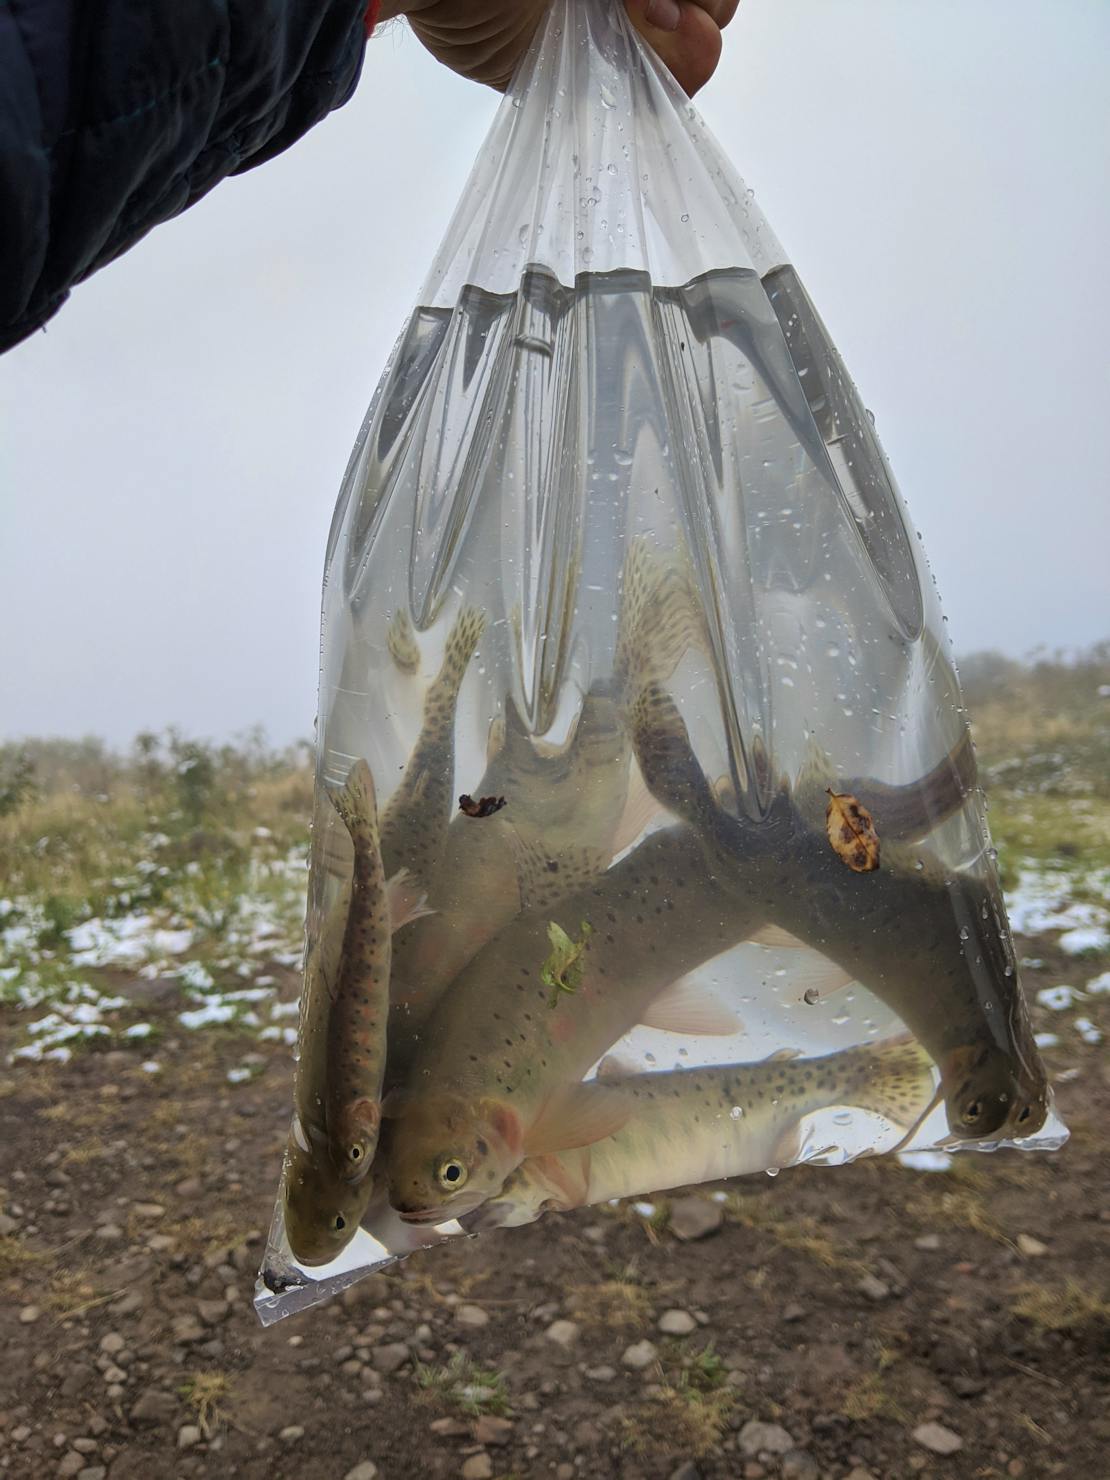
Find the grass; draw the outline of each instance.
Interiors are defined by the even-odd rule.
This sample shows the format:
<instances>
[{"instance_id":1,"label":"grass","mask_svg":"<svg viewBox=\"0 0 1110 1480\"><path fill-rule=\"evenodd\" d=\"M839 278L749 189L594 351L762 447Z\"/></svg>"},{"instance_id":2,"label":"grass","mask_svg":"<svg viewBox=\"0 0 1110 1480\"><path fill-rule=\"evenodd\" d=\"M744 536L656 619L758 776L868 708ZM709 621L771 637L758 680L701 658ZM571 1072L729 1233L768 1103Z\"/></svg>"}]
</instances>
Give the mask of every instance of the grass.
<instances>
[{"instance_id":1,"label":"grass","mask_svg":"<svg viewBox=\"0 0 1110 1480\"><path fill-rule=\"evenodd\" d=\"M10 1235L0 1236L0 1279L7 1279L22 1274L42 1259L42 1255L31 1249L18 1237Z\"/></svg>"},{"instance_id":2,"label":"grass","mask_svg":"<svg viewBox=\"0 0 1110 1480\"><path fill-rule=\"evenodd\" d=\"M418 1387L431 1398L438 1400L441 1406L452 1408L469 1416L476 1417L484 1413L502 1415L508 1411L509 1403L504 1377L498 1370L483 1367L459 1351L452 1355L446 1364L437 1366L421 1363L416 1364L414 1376Z\"/></svg>"},{"instance_id":3,"label":"grass","mask_svg":"<svg viewBox=\"0 0 1110 1480\"><path fill-rule=\"evenodd\" d=\"M827 1269L850 1270L860 1274L866 1272L866 1264L843 1251L823 1230L815 1219L807 1217L793 1217L771 1197L756 1197L731 1194L726 1204L726 1215L730 1221L766 1235L782 1248L801 1254Z\"/></svg>"},{"instance_id":4,"label":"grass","mask_svg":"<svg viewBox=\"0 0 1110 1480\"><path fill-rule=\"evenodd\" d=\"M203 1370L190 1375L181 1385L180 1392L194 1410L197 1425L206 1439L210 1438L223 1416L220 1405L226 1401L231 1391L231 1380L227 1374L216 1370Z\"/></svg>"},{"instance_id":5,"label":"grass","mask_svg":"<svg viewBox=\"0 0 1110 1480\"><path fill-rule=\"evenodd\" d=\"M1052 1286L1035 1282L1027 1282L1020 1286L1011 1307L1014 1314L1043 1330L1052 1331L1071 1330L1089 1323L1105 1324L1110 1320L1110 1303L1105 1298L1081 1283L1070 1278L1061 1286Z\"/></svg>"},{"instance_id":6,"label":"grass","mask_svg":"<svg viewBox=\"0 0 1110 1480\"><path fill-rule=\"evenodd\" d=\"M585 1325L617 1330L639 1330L649 1321L651 1316L651 1303L645 1290L628 1278L618 1278L599 1283L577 1285L570 1289L571 1313L574 1319Z\"/></svg>"}]
</instances>

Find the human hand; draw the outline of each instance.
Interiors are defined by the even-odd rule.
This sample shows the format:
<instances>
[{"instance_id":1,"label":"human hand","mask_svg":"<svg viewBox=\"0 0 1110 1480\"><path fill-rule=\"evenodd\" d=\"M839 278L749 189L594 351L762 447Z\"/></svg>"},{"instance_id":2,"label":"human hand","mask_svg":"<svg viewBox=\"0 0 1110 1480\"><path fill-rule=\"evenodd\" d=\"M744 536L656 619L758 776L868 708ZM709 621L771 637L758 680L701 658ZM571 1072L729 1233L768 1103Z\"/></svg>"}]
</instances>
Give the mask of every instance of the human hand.
<instances>
[{"instance_id":1,"label":"human hand","mask_svg":"<svg viewBox=\"0 0 1110 1480\"><path fill-rule=\"evenodd\" d=\"M437 59L464 77L504 90L551 0L382 0L379 21L404 16L420 41ZM624 0L632 23L690 96L708 81L717 66L722 46L721 30L733 18L739 0Z\"/></svg>"}]
</instances>

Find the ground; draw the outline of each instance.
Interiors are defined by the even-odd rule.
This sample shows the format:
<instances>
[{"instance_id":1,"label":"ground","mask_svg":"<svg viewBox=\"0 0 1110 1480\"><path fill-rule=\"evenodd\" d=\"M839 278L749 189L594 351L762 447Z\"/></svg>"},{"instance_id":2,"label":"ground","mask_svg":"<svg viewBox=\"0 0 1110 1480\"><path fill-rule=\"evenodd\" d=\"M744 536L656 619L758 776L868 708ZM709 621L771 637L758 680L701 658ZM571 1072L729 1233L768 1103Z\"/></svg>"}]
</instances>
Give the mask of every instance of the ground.
<instances>
[{"instance_id":1,"label":"ground","mask_svg":"<svg viewBox=\"0 0 1110 1480\"><path fill-rule=\"evenodd\" d=\"M1071 1142L1058 1154L959 1155L941 1172L912 1171L891 1157L834 1169L799 1169L695 1194L584 1212L418 1254L323 1306L262 1330L250 1302L289 1117L291 1016L306 780L289 759L235 759L178 741L146 749L144 777L129 763L88 779L96 747L77 757L46 749L0 774L0 857L6 859L0 913L0 1475L135 1480L160 1475L311 1480L510 1477L791 1480L981 1480L1013 1476L1103 1480L1110 1437L1109 1070L1101 1037L1110 1031L1105 710L1098 672L1040 706L1038 722L1015 675L980 696L980 746L1032 1010Z\"/></svg>"}]
</instances>

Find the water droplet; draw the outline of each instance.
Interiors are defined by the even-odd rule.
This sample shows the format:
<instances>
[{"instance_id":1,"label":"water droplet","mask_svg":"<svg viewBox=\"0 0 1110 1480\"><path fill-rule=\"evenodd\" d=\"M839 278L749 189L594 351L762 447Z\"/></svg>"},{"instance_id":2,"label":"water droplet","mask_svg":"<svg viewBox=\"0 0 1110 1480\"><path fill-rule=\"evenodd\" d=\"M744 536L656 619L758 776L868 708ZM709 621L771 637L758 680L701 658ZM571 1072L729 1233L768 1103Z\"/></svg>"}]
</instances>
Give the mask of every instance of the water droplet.
<instances>
[{"instance_id":1,"label":"water droplet","mask_svg":"<svg viewBox=\"0 0 1110 1480\"><path fill-rule=\"evenodd\" d=\"M689 213L683 213L680 218L682 222L689 222L690 218Z\"/></svg>"},{"instance_id":2,"label":"water droplet","mask_svg":"<svg viewBox=\"0 0 1110 1480\"><path fill-rule=\"evenodd\" d=\"M961 940L966 942L969 938L970 934L969 929L965 926L961 926L959 932L959 937Z\"/></svg>"},{"instance_id":3,"label":"water droplet","mask_svg":"<svg viewBox=\"0 0 1110 1480\"><path fill-rule=\"evenodd\" d=\"M655 1055L650 1052L646 1052L644 1056L646 1063L653 1065L657 1062Z\"/></svg>"},{"instance_id":4,"label":"water droplet","mask_svg":"<svg viewBox=\"0 0 1110 1480\"><path fill-rule=\"evenodd\" d=\"M827 656L831 658L835 658L840 656L840 647L834 642L828 644L826 651Z\"/></svg>"},{"instance_id":5,"label":"water droplet","mask_svg":"<svg viewBox=\"0 0 1110 1480\"><path fill-rule=\"evenodd\" d=\"M806 1004L812 1006L818 1003L820 995L818 989L810 987L803 993L803 999Z\"/></svg>"},{"instance_id":6,"label":"water droplet","mask_svg":"<svg viewBox=\"0 0 1110 1480\"><path fill-rule=\"evenodd\" d=\"M743 1114L743 1109L739 1106L734 1106L729 1110L730 1118L734 1121L739 1120Z\"/></svg>"},{"instance_id":7,"label":"water droplet","mask_svg":"<svg viewBox=\"0 0 1110 1480\"><path fill-rule=\"evenodd\" d=\"M847 1111L841 1111L833 1116L834 1123L840 1126L850 1126L853 1118L851 1113Z\"/></svg>"},{"instance_id":8,"label":"water droplet","mask_svg":"<svg viewBox=\"0 0 1110 1480\"><path fill-rule=\"evenodd\" d=\"M617 173L617 167L614 163L610 163L607 167L607 172L614 177Z\"/></svg>"},{"instance_id":9,"label":"water droplet","mask_svg":"<svg viewBox=\"0 0 1110 1480\"><path fill-rule=\"evenodd\" d=\"M914 867L916 871L923 871L925 866L922 859L919 858L915 860Z\"/></svg>"},{"instance_id":10,"label":"water droplet","mask_svg":"<svg viewBox=\"0 0 1110 1480\"><path fill-rule=\"evenodd\" d=\"M780 1169L777 1167L767 1167L766 1172L767 1176L773 1178L778 1176Z\"/></svg>"}]
</instances>

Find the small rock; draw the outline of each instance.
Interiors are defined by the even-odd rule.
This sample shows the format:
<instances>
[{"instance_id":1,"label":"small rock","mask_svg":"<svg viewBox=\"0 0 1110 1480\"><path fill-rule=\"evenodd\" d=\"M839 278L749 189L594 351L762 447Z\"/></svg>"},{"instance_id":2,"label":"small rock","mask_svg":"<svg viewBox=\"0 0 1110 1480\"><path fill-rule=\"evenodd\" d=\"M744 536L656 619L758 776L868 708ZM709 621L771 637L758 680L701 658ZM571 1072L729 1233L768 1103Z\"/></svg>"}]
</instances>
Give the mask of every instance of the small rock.
<instances>
[{"instance_id":1,"label":"small rock","mask_svg":"<svg viewBox=\"0 0 1110 1480\"><path fill-rule=\"evenodd\" d=\"M378 1475L378 1468L374 1462L366 1460L356 1465L346 1473L343 1480L375 1480Z\"/></svg>"},{"instance_id":2,"label":"small rock","mask_svg":"<svg viewBox=\"0 0 1110 1480\"><path fill-rule=\"evenodd\" d=\"M928 1233L915 1238L914 1245L918 1250L931 1252L939 1250L941 1246L940 1236L935 1233Z\"/></svg>"},{"instance_id":3,"label":"small rock","mask_svg":"<svg viewBox=\"0 0 1110 1480\"><path fill-rule=\"evenodd\" d=\"M85 1455L96 1453L99 1447L94 1438L77 1438L72 1441L72 1447L79 1452Z\"/></svg>"},{"instance_id":4,"label":"small rock","mask_svg":"<svg viewBox=\"0 0 1110 1480\"><path fill-rule=\"evenodd\" d=\"M474 1328L480 1328L486 1326L489 1322L490 1318L488 1313L480 1307L472 1304L464 1304L457 1307L454 1313L456 1321L461 1325Z\"/></svg>"},{"instance_id":5,"label":"small rock","mask_svg":"<svg viewBox=\"0 0 1110 1480\"><path fill-rule=\"evenodd\" d=\"M791 1303L786 1306L782 1313L782 1320L786 1323L795 1323L805 1318L807 1314L806 1307L796 1303Z\"/></svg>"},{"instance_id":6,"label":"small rock","mask_svg":"<svg viewBox=\"0 0 1110 1480\"><path fill-rule=\"evenodd\" d=\"M590 1381L605 1383L613 1381L617 1375L616 1371L613 1367L606 1365L602 1365L585 1369L584 1374Z\"/></svg>"},{"instance_id":7,"label":"small rock","mask_svg":"<svg viewBox=\"0 0 1110 1480\"><path fill-rule=\"evenodd\" d=\"M288 1443L292 1443L300 1440L304 1435L305 1431L302 1425L290 1425L280 1430L278 1436L281 1441Z\"/></svg>"},{"instance_id":8,"label":"small rock","mask_svg":"<svg viewBox=\"0 0 1110 1480\"><path fill-rule=\"evenodd\" d=\"M65 1455L60 1462L55 1473L64 1480L72 1480L85 1465L84 1457L80 1453L70 1450Z\"/></svg>"},{"instance_id":9,"label":"small rock","mask_svg":"<svg viewBox=\"0 0 1110 1480\"><path fill-rule=\"evenodd\" d=\"M746 1423L739 1432L738 1441L742 1453L747 1456L754 1457L762 1453L783 1455L795 1449L795 1440L785 1429L776 1424L753 1420Z\"/></svg>"},{"instance_id":10,"label":"small rock","mask_svg":"<svg viewBox=\"0 0 1110 1480\"><path fill-rule=\"evenodd\" d=\"M1019 1252L1028 1257L1043 1257L1049 1253L1049 1247L1039 1240L1025 1233L1018 1233L1016 1241Z\"/></svg>"},{"instance_id":11,"label":"small rock","mask_svg":"<svg viewBox=\"0 0 1110 1480\"><path fill-rule=\"evenodd\" d=\"M107 1472L107 1468L102 1465L95 1465L84 1468L78 1472L76 1480L106 1480Z\"/></svg>"},{"instance_id":12,"label":"small rock","mask_svg":"<svg viewBox=\"0 0 1110 1480\"><path fill-rule=\"evenodd\" d=\"M578 1324L571 1320L561 1319L553 1322L547 1329L545 1333L546 1338L566 1350L577 1342L580 1331Z\"/></svg>"},{"instance_id":13,"label":"small rock","mask_svg":"<svg viewBox=\"0 0 1110 1480\"><path fill-rule=\"evenodd\" d=\"M130 1411L130 1417L133 1423L167 1424L175 1417L178 1411L178 1403L171 1394L155 1388L147 1388L138 1398Z\"/></svg>"},{"instance_id":14,"label":"small rock","mask_svg":"<svg viewBox=\"0 0 1110 1480\"><path fill-rule=\"evenodd\" d=\"M857 1288L867 1298L875 1302L881 1302L890 1296L890 1287L871 1273L865 1273L857 1283Z\"/></svg>"},{"instance_id":15,"label":"small rock","mask_svg":"<svg viewBox=\"0 0 1110 1480\"><path fill-rule=\"evenodd\" d=\"M165 1208L160 1204L153 1202L138 1202L133 1205L133 1212L141 1218L154 1219L164 1216Z\"/></svg>"},{"instance_id":16,"label":"small rock","mask_svg":"<svg viewBox=\"0 0 1110 1480\"><path fill-rule=\"evenodd\" d=\"M187 1424L179 1427L177 1438L177 1448L182 1449L189 1449L201 1442L202 1432L198 1425Z\"/></svg>"},{"instance_id":17,"label":"small rock","mask_svg":"<svg viewBox=\"0 0 1110 1480\"><path fill-rule=\"evenodd\" d=\"M16 1219L6 1214L0 1213L0 1236L9 1236L15 1233L18 1227L18 1223Z\"/></svg>"},{"instance_id":18,"label":"small rock","mask_svg":"<svg viewBox=\"0 0 1110 1480\"><path fill-rule=\"evenodd\" d=\"M872 1473L865 1468L857 1466L852 1469L844 1478L844 1480L874 1480Z\"/></svg>"},{"instance_id":19,"label":"small rock","mask_svg":"<svg viewBox=\"0 0 1110 1480\"><path fill-rule=\"evenodd\" d=\"M477 1419L473 1427L473 1437L476 1443L499 1446L508 1444L511 1440L513 1428L512 1421L492 1415L484 1414Z\"/></svg>"},{"instance_id":20,"label":"small rock","mask_svg":"<svg viewBox=\"0 0 1110 1480\"><path fill-rule=\"evenodd\" d=\"M694 1460L686 1460L670 1475L670 1480L701 1480L701 1473Z\"/></svg>"},{"instance_id":21,"label":"small rock","mask_svg":"<svg viewBox=\"0 0 1110 1480\"><path fill-rule=\"evenodd\" d=\"M12 1430L12 1440L21 1444L32 1434L33 1430L28 1425L21 1425Z\"/></svg>"},{"instance_id":22,"label":"small rock","mask_svg":"<svg viewBox=\"0 0 1110 1480\"><path fill-rule=\"evenodd\" d=\"M228 1314L228 1307L225 1300L199 1300L197 1304L198 1313L204 1324L211 1327L216 1325L223 1321Z\"/></svg>"},{"instance_id":23,"label":"small rock","mask_svg":"<svg viewBox=\"0 0 1110 1480\"><path fill-rule=\"evenodd\" d=\"M626 1348L621 1358L622 1364L634 1370L642 1370L651 1364L656 1358L656 1349L652 1342L645 1339Z\"/></svg>"},{"instance_id":24,"label":"small rock","mask_svg":"<svg viewBox=\"0 0 1110 1480\"><path fill-rule=\"evenodd\" d=\"M987 1385L984 1380L967 1374L960 1373L953 1376L950 1382L951 1388L958 1397L966 1399L978 1396L985 1391Z\"/></svg>"},{"instance_id":25,"label":"small rock","mask_svg":"<svg viewBox=\"0 0 1110 1480\"><path fill-rule=\"evenodd\" d=\"M668 1228L679 1240L688 1241L699 1239L717 1231L722 1225L724 1216L722 1207L718 1204L697 1196L689 1196L677 1200L671 1207Z\"/></svg>"},{"instance_id":26,"label":"small rock","mask_svg":"<svg viewBox=\"0 0 1110 1480\"><path fill-rule=\"evenodd\" d=\"M109 1222L104 1224L95 1230L95 1237L104 1242L115 1242L120 1241L123 1237L123 1231L118 1225Z\"/></svg>"},{"instance_id":27,"label":"small rock","mask_svg":"<svg viewBox=\"0 0 1110 1480\"><path fill-rule=\"evenodd\" d=\"M673 1336L684 1336L689 1334L697 1328L697 1321L688 1312L678 1309L672 1309L664 1313L659 1320L658 1328L662 1333Z\"/></svg>"},{"instance_id":28,"label":"small rock","mask_svg":"<svg viewBox=\"0 0 1110 1480\"><path fill-rule=\"evenodd\" d=\"M795 1448L783 1456L780 1473L783 1480L820 1480L820 1470L818 1465L808 1452Z\"/></svg>"},{"instance_id":29,"label":"small rock","mask_svg":"<svg viewBox=\"0 0 1110 1480\"><path fill-rule=\"evenodd\" d=\"M573 1465L564 1461L555 1470L556 1480L574 1480L575 1474L576 1473Z\"/></svg>"},{"instance_id":30,"label":"small rock","mask_svg":"<svg viewBox=\"0 0 1110 1480\"><path fill-rule=\"evenodd\" d=\"M191 1177L182 1180L175 1186L174 1191L178 1196L189 1199L199 1197L204 1189L201 1179L197 1177Z\"/></svg>"},{"instance_id":31,"label":"small rock","mask_svg":"<svg viewBox=\"0 0 1110 1480\"><path fill-rule=\"evenodd\" d=\"M194 1316L184 1315L175 1318L172 1322L173 1339L176 1343L184 1345L194 1344L205 1339L205 1332Z\"/></svg>"},{"instance_id":32,"label":"small rock","mask_svg":"<svg viewBox=\"0 0 1110 1480\"><path fill-rule=\"evenodd\" d=\"M492 1461L489 1455L484 1453L480 1453L471 1456L464 1463L461 1470L462 1480L491 1480L493 1473Z\"/></svg>"},{"instance_id":33,"label":"small rock","mask_svg":"<svg viewBox=\"0 0 1110 1480\"><path fill-rule=\"evenodd\" d=\"M409 1360L409 1351L407 1346L401 1343L392 1343L375 1347L371 1354L371 1361L374 1368L385 1375L389 1375L395 1372Z\"/></svg>"},{"instance_id":34,"label":"small rock","mask_svg":"<svg viewBox=\"0 0 1110 1480\"><path fill-rule=\"evenodd\" d=\"M118 1333L110 1332L103 1337L99 1344L100 1350L109 1355L116 1355L126 1347L125 1339Z\"/></svg>"},{"instance_id":35,"label":"small rock","mask_svg":"<svg viewBox=\"0 0 1110 1480\"><path fill-rule=\"evenodd\" d=\"M936 1422L930 1422L921 1425L914 1429L912 1435L915 1442L934 1453L942 1455L950 1455L960 1450L963 1446L962 1438L950 1429Z\"/></svg>"},{"instance_id":36,"label":"small rock","mask_svg":"<svg viewBox=\"0 0 1110 1480\"><path fill-rule=\"evenodd\" d=\"M460 1437L471 1434L470 1425L460 1419L449 1417L442 1417L431 1422L429 1426L430 1431L440 1437Z\"/></svg>"},{"instance_id":37,"label":"small rock","mask_svg":"<svg viewBox=\"0 0 1110 1480\"><path fill-rule=\"evenodd\" d=\"M32 1324L38 1321L41 1315L41 1309L34 1305L27 1305L22 1308L19 1313L19 1319L21 1324L27 1325Z\"/></svg>"}]
</instances>

